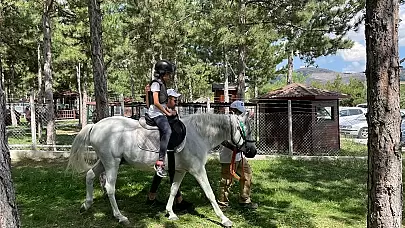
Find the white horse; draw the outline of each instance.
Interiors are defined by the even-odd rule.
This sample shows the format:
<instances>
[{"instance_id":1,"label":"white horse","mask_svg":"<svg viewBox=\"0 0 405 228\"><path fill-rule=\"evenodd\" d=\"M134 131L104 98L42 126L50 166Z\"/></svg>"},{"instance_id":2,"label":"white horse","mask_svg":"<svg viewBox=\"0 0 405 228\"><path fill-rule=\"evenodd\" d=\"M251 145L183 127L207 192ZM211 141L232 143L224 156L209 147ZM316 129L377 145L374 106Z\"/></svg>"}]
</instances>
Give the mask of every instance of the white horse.
<instances>
[{"instance_id":1,"label":"white horse","mask_svg":"<svg viewBox=\"0 0 405 228\"><path fill-rule=\"evenodd\" d=\"M139 121L123 117L108 117L95 124L90 124L84 127L76 137L73 143L69 160L68 168L78 171L87 171L86 180L86 200L82 205L81 209L86 210L90 208L93 202L93 180L105 170L106 178L105 188L113 210L113 215L122 223L129 224L128 218L122 215L118 208L115 198L115 187L119 165L122 159L128 163L139 168L146 167L151 170L158 157L158 153L140 149L137 137L141 134L148 134L153 130L148 130L141 126ZM256 153L256 148L252 139L248 113L241 116L217 114L195 114L182 119L186 127L186 141L182 150L175 154L176 171L166 208L170 220L179 219L171 208L177 191L187 171L194 176L202 188L213 207L216 214L221 220L222 226L231 227L232 223L223 213L217 203L206 173L205 167L207 156L211 149L227 139L238 147L243 147L242 150ZM83 157L91 144L99 159L91 169Z\"/></svg>"}]
</instances>

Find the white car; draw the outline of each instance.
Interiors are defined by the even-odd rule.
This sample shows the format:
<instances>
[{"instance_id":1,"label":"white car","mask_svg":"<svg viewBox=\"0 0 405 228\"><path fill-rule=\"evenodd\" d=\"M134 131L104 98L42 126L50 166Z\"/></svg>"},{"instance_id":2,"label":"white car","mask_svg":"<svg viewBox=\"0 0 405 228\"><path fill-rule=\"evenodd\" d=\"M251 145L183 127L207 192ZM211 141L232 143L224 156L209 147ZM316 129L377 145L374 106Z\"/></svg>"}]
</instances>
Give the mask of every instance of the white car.
<instances>
[{"instance_id":1,"label":"white car","mask_svg":"<svg viewBox=\"0 0 405 228\"><path fill-rule=\"evenodd\" d=\"M367 103L364 103L356 105L356 107L367 109ZM405 117L405 109L400 109L401 117Z\"/></svg>"},{"instance_id":2,"label":"white car","mask_svg":"<svg viewBox=\"0 0 405 228\"><path fill-rule=\"evenodd\" d=\"M353 119L348 119L341 122L339 124L340 133L346 135L348 135L362 139L364 139L368 138L368 127L367 120L365 115L360 115Z\"/></svg>"},{"instance_id":3,"label":"white car","mask_svg":"<svg viewBox=\"0 0 405 228\"><path fill-rule=\"evenodd\" d=\"M361 116L363 116L367 113L367 109L359 107L339 107L339 122L343 122L343 121L355 119Z\"/></svg>"},{"instance_id":4,"label":"white car","mask_svg":"<svg viewBox=\"0 0 405 228\"><path fill-rule=\"evenodd\" d=\"M356 107L367 108L367 103L362 103L357 105L356 106Z\"/></svg>"}]
</instances>

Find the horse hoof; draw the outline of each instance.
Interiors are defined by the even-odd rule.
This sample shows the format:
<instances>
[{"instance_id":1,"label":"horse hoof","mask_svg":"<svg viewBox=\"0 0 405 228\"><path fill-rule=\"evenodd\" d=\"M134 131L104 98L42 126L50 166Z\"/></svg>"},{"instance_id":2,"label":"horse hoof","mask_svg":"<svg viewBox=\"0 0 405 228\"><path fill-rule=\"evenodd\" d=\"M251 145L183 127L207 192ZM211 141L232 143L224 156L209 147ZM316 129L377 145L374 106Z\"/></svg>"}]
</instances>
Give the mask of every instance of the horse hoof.
<instances>
[{"instance_id":1,"label":"horse hoof","mask_svg":"<svg viewBox=\"0 0 405 228\"><path fill-rule=\"evenodd\" d=\"M172 221L179 220L179 218L175 215L173 216L169 216L169 218L168 219Z\"/></svg>"},{"instance_id":2,"label":"horse hoof","mask_svg":"<svg viewBox=\"0 0 405 228\"><path fill-rule=\"evenodd\" d=\"M83 203L80 208L80 212L81 214L87 211L85 204Z\"/></svg>"},{"instance_id":3,"label":"horse hoof","mask_svg":"<svg viewBox=\"0 0 405 228\"><path fill-rule=\"evenodd\" d=\"M119 222L120 224L126 226L130 226L130 223L128 219L126 217L125 219L121 219Z\"/></svg>"},{"instance_id":4,"label":"horse hoof","mask_svg":"<svg viewBox=\"0 0 405 228\"><path fill-rule=\"evenodd\" d=\"M229 220L227 221L222 223L223 227L230 228L232 227L233 223Z\"/></svg>"}]
</instances>

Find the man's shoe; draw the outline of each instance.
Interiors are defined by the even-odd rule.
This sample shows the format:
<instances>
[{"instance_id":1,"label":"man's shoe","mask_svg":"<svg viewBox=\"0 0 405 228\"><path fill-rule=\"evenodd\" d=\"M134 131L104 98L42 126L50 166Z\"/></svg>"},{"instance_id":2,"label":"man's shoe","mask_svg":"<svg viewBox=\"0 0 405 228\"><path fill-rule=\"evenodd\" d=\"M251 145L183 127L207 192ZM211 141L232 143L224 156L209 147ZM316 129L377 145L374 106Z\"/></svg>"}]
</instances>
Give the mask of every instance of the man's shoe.
<instances>
[{"instance_id":1,"label":"man's shoe","mask_svg":"<svg viewBox=\"0 0 405 228\"><path fill-rule=\"evenodd\" d=\"M148 199L150 198L148 197L147 196L146 205L148 205L152 207L160 207L158 208L165 207L166 205L166 204L156 199L156 198L152 200Z\"/></svg>"},{"instance_id":2,"label":"man's shoe","mask_svg":"<svg viewBox=\"0 0 405 228\"><path fill-rule=\"evenodd\" d=\"M258 204L256 203L251 202L249 203L239 203L240 206L247 209L252 209L254 210L258 208Z\"/></svg>"},{"instance_id":3,"label":"man's shoe","mask_svg":"<svg viewBox=\"0 0 405 228\"><path fill-rule=\"evenodd\" d=\"M180 203L176 203L174 206L174 210L177 211L181 211L190 210L194 209L194 207L193 203L191 203L183 199Z\"/></svg>"}]
</instances>

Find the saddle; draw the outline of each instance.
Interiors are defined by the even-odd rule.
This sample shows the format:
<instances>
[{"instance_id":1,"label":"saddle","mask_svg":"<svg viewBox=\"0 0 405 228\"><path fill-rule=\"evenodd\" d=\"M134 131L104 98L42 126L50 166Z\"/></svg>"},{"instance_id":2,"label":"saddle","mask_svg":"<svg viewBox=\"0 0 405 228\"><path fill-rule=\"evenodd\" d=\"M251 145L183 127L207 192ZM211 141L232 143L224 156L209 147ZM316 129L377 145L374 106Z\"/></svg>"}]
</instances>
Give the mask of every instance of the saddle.
<instances>
[{"instance_id":1,"label":"saddle","mask_svg":"<svg viewBox=\"0 0 405 228\"><path fill-rule=\"evenodd\" d=\"M141 117L139 120L139 124L146 130L144 134L136 134L136 138L137 144L140 149L158 153L160 146L160 135L159 130L154 121L146 113L145 117ZM184 147L186 134L186 128L183 122L177 117L168 117L169 123L171 127L172 133L169 140L168 146L168 150L172 150L177 152L181 151Z\"/></svg>"}]
</instances>

